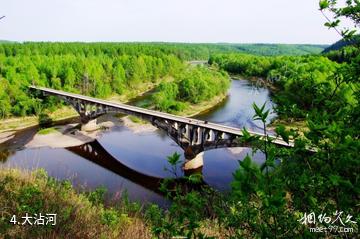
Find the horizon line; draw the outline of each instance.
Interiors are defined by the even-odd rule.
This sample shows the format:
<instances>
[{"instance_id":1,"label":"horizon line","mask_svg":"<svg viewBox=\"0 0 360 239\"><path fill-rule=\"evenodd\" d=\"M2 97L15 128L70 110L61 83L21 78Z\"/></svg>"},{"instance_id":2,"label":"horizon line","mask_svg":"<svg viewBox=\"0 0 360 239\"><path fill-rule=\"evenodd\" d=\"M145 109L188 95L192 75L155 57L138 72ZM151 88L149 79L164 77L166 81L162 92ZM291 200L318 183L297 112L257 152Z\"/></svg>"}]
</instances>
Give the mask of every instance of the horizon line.
<instances>
[{"instance_id":1,"label":"horizon line","mask_svg":"<svg viewBox=\"0 0 360 239\"><path fill-rule=\"evenodd\" d=\"M273 45L327 45L327 46L332 44L334 43L295 43L273 42L196 42L174 41L136 41L138 40L132 41L80 41L82 40L76 41L59 41L47 40L41 41L27 40L21 41L4 39L0 39L0 43L6 43L4 42L15 43L22 43L20 44L29 43L85 43L87 44L96 43L143 43L154 44L158 43L177 44L219 44L217 45L224 44L234 45L238 44L247 45L245 44L252 45L266 45L264 44Z\"/></svg>"}]
</instances>

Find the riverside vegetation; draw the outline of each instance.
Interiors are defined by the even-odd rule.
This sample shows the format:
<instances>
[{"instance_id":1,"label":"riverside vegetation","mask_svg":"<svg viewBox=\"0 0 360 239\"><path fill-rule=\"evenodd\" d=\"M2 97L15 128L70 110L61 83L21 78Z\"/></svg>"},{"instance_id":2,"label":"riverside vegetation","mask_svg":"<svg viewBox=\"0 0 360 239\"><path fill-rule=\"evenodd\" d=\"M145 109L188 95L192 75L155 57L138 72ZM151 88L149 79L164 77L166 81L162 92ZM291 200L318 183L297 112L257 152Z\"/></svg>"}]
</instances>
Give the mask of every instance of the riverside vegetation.
<instances>
[{"instance_id":1,"label":"riverside vegetation","mask_svg":"<svg viewBox=\"0 0 360 239\"><path fill-rule=\"evenodd\" d=\"M171 83L159 87L160 94L154 97L156 108L161 110L172 111L182 108L181 104L176 104L174 100L196 103L220 93L224 94L229 85L226 81L224 72L220 75L214 71L203 69L189 68L185 61L192 59L208 59L210 54L217 52L238 52L253 49L253 45L210 44L131 43L1 43L0 48L0 102L2 106L0 113L1 118L24 116L38 114L44 109L55 110L59 104L54 98L44 102L40 102L30 97L27 87L32 84L103 98L110 98L115 95L120 96L121 100L126 100L157 85L161 80L174 81L177 86ZM319 52L322 48L318 46L276 45L267 45L267 49L270 53L277 49L279 53L302 54L310 52ZM194 77L198 77L200 82L194 81ZM301 51L302 47L309 51ZM165 100L166 95L169 99Z\"/></svg>"},{"instance_id":2,"label":"riverside vegetation","mask_svg":"<svg viewBox=\"0 0 360 239\"><path fill-rule=\"evenodd\" d=\"M360 192L360 161L358 153L360 149L360 94L359 90L360 74L360 48L359 43L321 55L301 56L258 56L235 53L225 54L217 52L212 53L209 62L215 69L219 68L230 73L236 73L251 77L261 77L274 87L274 98L277 103L277 112L280 118L287 120L304 120L308 129L304 132L294 129L289 130L280 124L275 130L276 134L284 140L294 142L294 147L290 149L278 148L271 143L272 138L268 137L264 140L251 136L244 128L242 141L253 146L253 151L263 151L266 161L261 165L254 164L250 154L239 162L239 169L235 172L231 192L220 193L202 184L201 174L164 180L161 190L172 202L169 208L163 209L155 205L140 206L123 199L112 205L104 206L101 199L103 194L103 189L90 193L76 193L68 182L58 182L46 176L42 171L26 174L4 169L0 175L0 202L7 207L1 219L0 231L8 237L15 235L23 236L64 238L68 236L82 238L112 238L129 236L135 238L170 238L176 236L183 236L190 238L355 238L358 233L358 226L360 222L359 206ZM182 85L189 86L195 85L180 77L174 82L160 84L153 101L163 98L170 101L163 104L155 104L158 109L169 111L181 110L180 97L188 96L187 101L195 104L203 99L183 94ZM27 211L38 212L50 210L58 214L62 223L54 229L46 227L33 230L29 227L11 226L8 222L11 215ZM335 13L336 18L343 16L348 17L358 26L360 22L358 15L359 1L348 1L345 7L337 7L336 1L321 0L319 5L322 11L330 10ZM320 233L310 232L309 227L328 227L329 223L316 217L316 223L301 223L303 217L311 213L334 219L336 213L341 211L343 226L338 220L333 226L352 228L349 232L328 231ZM201 85L210 82L208 74L212 74L221 81L223 73L213 73L211 69L195 68L184 72L191 79L193 75L204 74ZM267 135L266 119L269 113L264 106L253 105L255 112L254 120L262 121L265 135ZM179 154L169 156L170 171L181 165ZM337 24L329 22L329 27L336 27ZM349 32L342 34L347 37Z\"/></svg>"}]
</instances>

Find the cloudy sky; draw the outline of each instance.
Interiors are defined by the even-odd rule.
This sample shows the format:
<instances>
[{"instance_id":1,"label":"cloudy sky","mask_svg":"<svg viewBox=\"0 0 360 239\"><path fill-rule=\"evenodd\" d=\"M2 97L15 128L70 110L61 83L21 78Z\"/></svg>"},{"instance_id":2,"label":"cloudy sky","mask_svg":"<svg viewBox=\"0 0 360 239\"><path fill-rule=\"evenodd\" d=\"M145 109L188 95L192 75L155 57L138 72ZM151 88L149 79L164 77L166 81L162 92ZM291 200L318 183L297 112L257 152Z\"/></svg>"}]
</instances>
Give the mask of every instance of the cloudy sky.
<instances>
[{"instance_id":1,"label":"cloudy sky","mask_svg":"<svg viewBox=\"0 0 360 239\"><path fill-rule=\"evenodd\" d=\"M201 0L0 0L0 15L6 15L4 19L0 20L0 39L23 41L156 41L183 42L221 42L244 43L331 43L339 39L337 33L323 26L325 20L318 10L318 0Z\"/></svg>"}]
</instances>

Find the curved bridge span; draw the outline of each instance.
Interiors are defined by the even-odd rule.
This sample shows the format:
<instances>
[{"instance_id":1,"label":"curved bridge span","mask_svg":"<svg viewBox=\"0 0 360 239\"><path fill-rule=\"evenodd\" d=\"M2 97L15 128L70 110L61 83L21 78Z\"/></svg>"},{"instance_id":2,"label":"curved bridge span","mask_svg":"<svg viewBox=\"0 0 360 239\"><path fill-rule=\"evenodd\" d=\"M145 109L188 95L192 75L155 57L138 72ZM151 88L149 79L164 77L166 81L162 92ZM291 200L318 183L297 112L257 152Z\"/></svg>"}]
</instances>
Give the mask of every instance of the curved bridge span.
<instances>
[{"instance_id":1,"label":"curved bridge span","mask_svg":"<svg viewBox=\"0 0 360 239\"><path fill-rule=\"evenodd\" d=\"M222 125L200 120L170 114L142 108L125 104L112 102L87 96L42 87L30 86L30 89L39 91L44 95L50 95L55 96L63 100L69 104L79 113L82 124L86 124L104 114L115 112L135 116L150 122L154 126L165 131L185 152L185 158L188 160L196 159L197 156L201 156L201 153L207 150L218 148L233 147L245 147L250 146L238 140L243 136L241 129ZM272 136L273 140L272 143L284 147L293 147L292 143L289 144L278 138ZM258 135L262 140L265 136L262 134L250 131L250 135ZM196 166L190 166L195 169Z\"/></svg>"}]
</instances>

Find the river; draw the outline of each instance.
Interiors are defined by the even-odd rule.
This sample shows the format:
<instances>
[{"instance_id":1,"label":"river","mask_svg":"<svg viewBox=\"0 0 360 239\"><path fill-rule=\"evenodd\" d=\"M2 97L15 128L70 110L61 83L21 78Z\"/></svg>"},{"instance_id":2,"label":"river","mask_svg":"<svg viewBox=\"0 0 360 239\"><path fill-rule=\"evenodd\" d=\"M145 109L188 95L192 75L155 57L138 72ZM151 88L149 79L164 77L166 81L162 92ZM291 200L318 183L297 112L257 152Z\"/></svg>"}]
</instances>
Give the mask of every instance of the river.
<instances>
[{"instance_id":1,"label":"river","mask_svg":"<svg viewBox=\"0 0 360 239\"><path fill-rule=\"evenodd\" d=\"M174 176L163 168L170 166L165 158L175 152L183 154L182 149L163 132L159 130L154 132L136 133L127 128L120 126L116 126L110 131L103 134L97 141L84 145L76 147L54 149L45 147L32 149L24 148L8 147L3 151L0 163L4 167L11 167L23 169L29 169L44 168L50 176L60 179L69 179L77 189L82 190L93 189L100 186L105 186L108 190L108 198L115 198L126 191L129 199L139 201L143 203L151 202L163 205L167 204L166 200L159 193L154 186L158 178ZM261 106L266 101L268 109L272 107L269 91L265 88L256 88L247 80L232 80L231 86L228 97L220 104L210 110L194 117L212 122L241 128L245 127L255 131L261 131L261 124L252 120L254 112L252 108L253 101ZM201 171L205 182L209 185L219 190L229 190L232 179L232 174L239 167L238 160L242 160L247 153L251 153L251 149L245 148L237 148L233 150L225 149L212 150L204 152L204 165ZM256 153L253 157L255 161L260 163L264 160L262 153ZM32 135L26 132L21 135L17 135L18 139L26 141ZM141 104L144 99L139 97L139 101L134 104ZM95 149L96 153L88 153L90 148ZM269 118L276 117L272 113ZM181 174L181 168L177 172Z\"/></svg>"}]
</instances>

